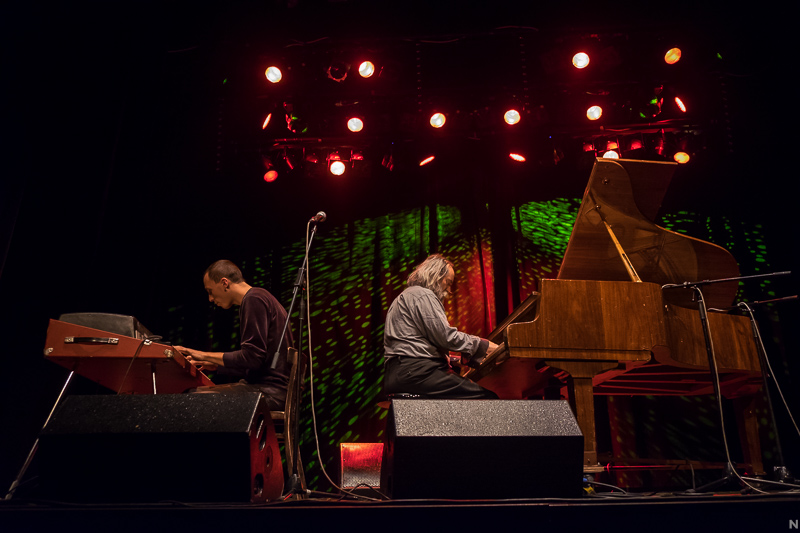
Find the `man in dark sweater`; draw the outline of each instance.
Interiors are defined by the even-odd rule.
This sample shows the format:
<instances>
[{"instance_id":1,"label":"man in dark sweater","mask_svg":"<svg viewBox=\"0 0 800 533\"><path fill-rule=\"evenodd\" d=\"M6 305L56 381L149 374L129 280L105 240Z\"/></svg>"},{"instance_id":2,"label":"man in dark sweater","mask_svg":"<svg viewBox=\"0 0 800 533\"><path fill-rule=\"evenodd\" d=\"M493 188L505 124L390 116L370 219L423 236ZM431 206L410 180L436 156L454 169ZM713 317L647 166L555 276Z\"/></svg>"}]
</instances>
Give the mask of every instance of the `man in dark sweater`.
<instances>
[{"instance_id":1,"label":"man in dark sweater","mask_svg":"<svg viewBox=\"0 0 800 533\"><path fill-rule=\"evenodd\" d=\"M240 350L228 352L206 352L180 346L175 347L189 362L207 370L215 370L221 375L240 378L240 382L208 387L200 387L192 392L236 393L241 392L261 392L265 395L269 410L283 410L287 391L289 368L286 350L293 345L289 328L280 349L280 355L275 369L271 368L273 357L278 348L279 340L287 319L287 313L278 301L265 289L253 287L246 283L239 268L230 261L220 260L208 267L204 274L204 285L211 303L228 310L234 305L240 306Z\"/></svg>"}]
</instances>

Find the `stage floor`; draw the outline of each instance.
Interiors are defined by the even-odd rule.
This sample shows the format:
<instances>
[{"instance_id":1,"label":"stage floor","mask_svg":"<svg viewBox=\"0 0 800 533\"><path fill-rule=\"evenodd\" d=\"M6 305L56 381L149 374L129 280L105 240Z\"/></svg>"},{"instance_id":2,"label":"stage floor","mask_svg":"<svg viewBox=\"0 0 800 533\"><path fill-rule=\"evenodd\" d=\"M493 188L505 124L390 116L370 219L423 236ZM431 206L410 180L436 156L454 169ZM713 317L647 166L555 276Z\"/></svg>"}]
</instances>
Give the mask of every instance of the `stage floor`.
<instances>
[{"instance_id":1,"label":"stage floor","mask_svg":"<svg viewBox=\"0 0 800 533\"><path fill-rule=\"evenodd\" d=\"M203 503L162 502L157 504L66 504L42 501L8 500L0 503L0 532L58 531L110 531L115 533L202 530L234 527L239 531L262 531L275 528L297 528L301 531L343 532L347 531L408 532L433 531L451 527L477 529L576 531L587 529L618 532L705 531L770 531L800 530L800 492L773 492L765 494L742 494L738 492L721 492L716 494L688 495L672 493L614 495L604 494L571 499L472 500L466 501L438 500L407 500L373 501L345 500L323 496L259 504Z\"/></svg>"}]
</instances>

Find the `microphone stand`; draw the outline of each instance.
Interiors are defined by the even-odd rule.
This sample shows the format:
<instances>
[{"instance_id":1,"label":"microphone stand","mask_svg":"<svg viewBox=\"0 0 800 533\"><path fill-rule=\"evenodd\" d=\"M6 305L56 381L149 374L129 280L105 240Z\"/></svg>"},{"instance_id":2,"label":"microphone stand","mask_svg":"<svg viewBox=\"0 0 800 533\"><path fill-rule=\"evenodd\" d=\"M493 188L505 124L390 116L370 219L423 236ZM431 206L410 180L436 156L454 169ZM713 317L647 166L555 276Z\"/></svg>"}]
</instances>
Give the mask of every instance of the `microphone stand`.
<instances>
[{"instance_id":1,"label":"microphone stand","mask_svg":"<svg viewBox=\"0 0 800 533\"><path fill-rule=\"evenodd\" d=\"M285 336L288 329L289 321L301 290L305 289L305 278L310 248L317 229L316 219L310 234L302 263L298 270L297 276L295 280L292 299L287 313L287 317L279 343L271 364L272 369L276 368ZM294 416L295 422L288 427L284 427L284 432L291 435L292 448L291 453L292 463L289 467L292 473L288 482L289 489L286 495L303 495L307 492L302 486L302 482L299 475L298 461L299 451L299 428L296 422L298 417ZM302 348L303 326L306 309L306 303L305 298L301 296L300 301L297 360L295 364L298 365L297 373L302 371ZM294 398L299 399L301 377L296 382L296 388L294 392Z\"/></svg>"},{"instance_id":2,"label":"microphone stand","mask_svg":"<svg viewBox=\"0 0 800 533\"><path fill-rule=\"evenodd\" d=\"M736 482L741 486L746 485L736 471L730 459L729 451L727 449L727 438L725 434L724 415L721 409L722 405L721 391L713 346L709 328L707 310L701 286L718 283L748 279L771 277L790 274L789 271L765 274L710 280L697 281L663 285L661 289L688 288L693 290L697 297L699 313L704 336L705 344L714 391L720 406L720 418L723 440L726 444L727 463L725 468L723 477L695 489L688 489L686 493L700 493L709 491L725 485L732 481Z\"/></svg>"},{"instance_id":3,"label":"microphone stand","mask_svg":"<svg viewBox=\"0 0 800 533\"><path fill-rule=\"evenodd\" d=\"M770 373L766 351L764 348L759 329L754 313L747 303L742 302L736 307L747 310L751 324L751 328L756 345L758 354L762 377L762 385L766 399L773 431L775 435L777 458L777 464L772 467L778 482L783 483L794 483L795 480L785 463L779 432L769 388L768 373L775 380L774 374ZM752 305L761 305L776 302L797 299L797 295L786 297L768 300L752 302Z\"/></svg>"}]
</instances>

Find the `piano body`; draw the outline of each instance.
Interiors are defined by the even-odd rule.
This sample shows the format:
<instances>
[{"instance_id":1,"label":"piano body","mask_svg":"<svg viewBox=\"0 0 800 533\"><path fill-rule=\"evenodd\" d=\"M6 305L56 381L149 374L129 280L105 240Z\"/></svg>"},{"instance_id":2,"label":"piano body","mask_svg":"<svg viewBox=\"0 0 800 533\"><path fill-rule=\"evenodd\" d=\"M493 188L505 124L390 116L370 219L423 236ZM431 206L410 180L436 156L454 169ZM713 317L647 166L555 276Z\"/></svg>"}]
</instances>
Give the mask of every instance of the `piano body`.
<instances>
[{"instance_id":1,"label":"piano body","mask_svg":"<svg viewBox=\"0 0 800 533\"><path fill-rule=\"evenodd\" d=\"M691 289L661 289L664 284L737 277L739 273L736 261L723 247L666 230L653 222L675 168L675 163L596 159L557 278L540 280L539 292L529 296L488 338L502 346L477 369L462 373L506 399L523 399L543 389L555 368L568 373L569 397L585 439L584 466L588 469L597 464L593 395L675 395L714 394L700 316ZM710 311L708 320L724 397L745 399L741 404L740 430L746 460L756 472L763 472L756 421L750 400L761 384L758 357L748 318ZM730 307L736 295L737 281L704 285L703 294L708 308Z\"/></svg>"}]
</instances>

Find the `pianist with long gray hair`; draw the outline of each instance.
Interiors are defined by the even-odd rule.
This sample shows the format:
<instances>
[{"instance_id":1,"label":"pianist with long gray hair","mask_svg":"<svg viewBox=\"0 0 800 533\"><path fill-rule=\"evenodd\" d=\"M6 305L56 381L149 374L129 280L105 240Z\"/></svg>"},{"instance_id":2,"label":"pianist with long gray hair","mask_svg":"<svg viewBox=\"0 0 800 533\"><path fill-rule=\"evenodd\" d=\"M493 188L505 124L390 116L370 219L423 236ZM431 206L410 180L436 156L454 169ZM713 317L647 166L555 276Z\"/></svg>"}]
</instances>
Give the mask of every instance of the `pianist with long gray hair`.
<instances>
[{"instance_id":1,"label":"pianist with long gray hair","mask_svg":"<svg viewBox=\"0 0 800 533\"><path fill-rule=\"evenodd\" d=\"M485 339L459 331L448 323L443 302L451 293L451 288L455 275L452 263L440 255L434 254L416 267L407 280L408 287L394 300L387 313L384 338L385 356L384 394L408 393L432 398L497 399L496 394L455 373L449 364L449 351L461 352L463 358L472 366L478 363L498 346Z\"/></svg>"}]
</instances>

